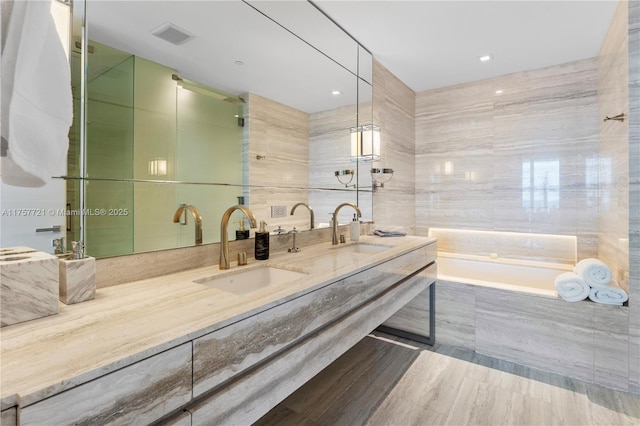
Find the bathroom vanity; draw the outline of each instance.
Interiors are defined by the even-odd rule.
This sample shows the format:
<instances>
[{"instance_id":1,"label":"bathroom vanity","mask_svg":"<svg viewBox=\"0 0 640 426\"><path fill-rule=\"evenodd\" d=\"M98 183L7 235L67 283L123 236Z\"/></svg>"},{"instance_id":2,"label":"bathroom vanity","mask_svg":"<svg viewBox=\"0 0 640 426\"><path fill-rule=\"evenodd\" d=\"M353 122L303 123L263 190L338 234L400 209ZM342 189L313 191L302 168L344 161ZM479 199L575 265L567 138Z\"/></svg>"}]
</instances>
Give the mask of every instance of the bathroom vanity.
<instances>
[{"instance_id":1,"label":"bathroom vanity","mask_svg":"<svg viewBox=\"0 0 640 426\"><path fill-rule=\"evenodd\" d=\"M436 246L434 238L410 237L396 238L363 237L360 242L333 246L329 242L306 247L299 253L275 253L265 262L251 260L248 265L224 271L212 266L101 289L94 300L68 306L61 304L59 314L2 328L1 355L2 424L40 425L132 423L199 424L251 424L340 356L361 339L436 282Z\"/></svg>"}]
</instances>

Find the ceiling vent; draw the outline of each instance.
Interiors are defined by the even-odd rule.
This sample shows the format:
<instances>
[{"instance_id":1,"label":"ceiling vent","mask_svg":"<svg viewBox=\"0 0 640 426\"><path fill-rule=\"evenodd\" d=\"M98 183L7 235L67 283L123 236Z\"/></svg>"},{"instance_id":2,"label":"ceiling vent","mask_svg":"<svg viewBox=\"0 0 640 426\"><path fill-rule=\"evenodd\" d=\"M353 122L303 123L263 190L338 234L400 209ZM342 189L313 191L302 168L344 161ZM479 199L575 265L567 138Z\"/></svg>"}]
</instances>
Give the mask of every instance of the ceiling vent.
<instances>
[{"instance_id":1,"label":"ceiling vent","mask_svg":"<svg viewBox=\"0 0 640 426\"><path fill-rule=\"evenodd\" d=\"M152 31L152 34L164 40L173 44L178 45L182 44L194 37L194 35L183 29L171 23L166 23Z\"/></svg>"}]
</instances>

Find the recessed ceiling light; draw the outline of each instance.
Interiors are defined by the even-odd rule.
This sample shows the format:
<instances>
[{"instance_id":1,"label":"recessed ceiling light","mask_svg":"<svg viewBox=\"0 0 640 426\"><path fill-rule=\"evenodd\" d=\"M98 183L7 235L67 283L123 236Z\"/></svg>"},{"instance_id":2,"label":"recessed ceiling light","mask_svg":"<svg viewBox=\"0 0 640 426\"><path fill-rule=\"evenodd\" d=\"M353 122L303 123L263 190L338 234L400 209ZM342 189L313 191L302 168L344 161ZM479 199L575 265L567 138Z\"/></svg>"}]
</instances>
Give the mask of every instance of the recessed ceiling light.
<instances>
[{"instance_id":1,"label":"recessed ceiling light","mask_svg":"<svg viewBox=\"0 0 640 426\"><path fill-rule=\"evenodd\" d=\"M503 92L503 90L499 89L500 90L496 90L495 93L496 94L502 94Z\"/></svg>"},{"instance_id":2,"label":"recessed ceiling light","mask_svg":"<svg viewBox=\"0 0 640 426\"><path fill-rule=\"evenodd\" d=\"M341 91L337 90L332 91L332 94L335 95L340 95L341 93Z\"/></svg>"},{"instance_id":3,"label":"recessed ceiling light","mask_svg":"<svg viewBox=\"0 0 640 426\"><path fill-rule=\"evenodd\" d=\"M481 56L478 59L482 62L487 62L493 59L493 55L492 54L489 54Z\"/></svg>"}]
</instances>

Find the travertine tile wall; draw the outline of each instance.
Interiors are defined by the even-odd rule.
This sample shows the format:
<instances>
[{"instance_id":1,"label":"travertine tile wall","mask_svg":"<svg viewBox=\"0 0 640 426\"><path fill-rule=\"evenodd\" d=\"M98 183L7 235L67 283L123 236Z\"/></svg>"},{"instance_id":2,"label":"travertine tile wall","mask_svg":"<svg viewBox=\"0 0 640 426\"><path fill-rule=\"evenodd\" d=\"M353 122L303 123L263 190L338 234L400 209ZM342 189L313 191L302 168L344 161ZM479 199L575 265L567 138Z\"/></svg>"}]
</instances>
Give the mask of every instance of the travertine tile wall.
<instances>
[{"instance_id":1,"label":"travertine tile wall","mask_svg":"<svg viewBox=\"0 0 640 426\"><path fill-rule=\"evenodd\" d=\"M574 265L576 261L576 236L540 234L521 232L502 232L436 228L432 227L429 231L429 236L438 239L438 251L451 253L508 259L530 260L569 264Z\"/></svg>"},{"instance_id":2,"label":"travertine tile wall","mask_svg":"<svg viewBox=\"0 0 640 426\"><path fill-rule=\"evenodd\" d=\"M356 163L350 162L350 128L354 126L357 121L357 109L355 104L353 105L310 114L309 125L310 130L309 139L309 180L313 187L334 188L336 191L310 191L309 202L315 212L317 222L328 224L332 213L339 204L346 202L356 203L358 201L355 187L347 188L338 181L333 172L339 170L356 170ZM338 222L343 223L352 219L353 209L346 208L341 210ZM356 184L356 179L354 178L351 184Z\"/></svg>"},{"instance_id":3,"label":"travertine tile wall","mask_svg":"<svg viewBox=\"0 0 640 426\"><path fill-rule=\"evenodd\" d=\"M640 394L640 1L621 2L598 60L587 60L416 94L416 234L425 236L429 227L441 227L576 235L578 239L578 259L599 256L613 267L617 278L630 295L628 310L604 311L597 305L596 322L606 316L607 330L597 325L590 327L595 344L593 356L595 382ZM476 334L455 332L460 326L452 314L451 324L441 317L441 338L451 331L454 345L475 346ZM628 126L612 126L615 122L603 123L602 118L626 112ZM551 178L536 180L536 163L551 172ZM557 166L559 184L557 189L549 184ZM533 184L527 185L522 174L529 172ZM628 83L628 105L622 93ZM618 363L617 371L611 370L610 363ZM498 98L494 91L499 89L505 90Z\"/></svg>"},{"instance_id":4,"label":"travertine tile wall","mask_svg":"<svg viewBox=\"0 0 640 426\"><path fill-rule=\"evenodd\" d=\"M600 123L600 137L598 145L598 154L600 163L598 185L599 192L598 219L598 257L612 269L615 278L623 289L628 290L628 280L629 182L629 129L628 122L610 121L604 122L604 117L623 113L628 116L629 99L628 92L628 62L627 37L628 6L626 2L620 2L598 56L598 100Z\"/></svg>"},{"instance_id":5,"label":"travertine tile wall","mask_svg":"<svg viewBox=\"0 0 640 426\"><path fill-rule=\"evenodd\" d=\"M628 45L629 77L629 227L629 351L629 390L636 393L640 393L640 1L633 0L628 2Z\"/></svg>"},{"instance_id":6,"label":"travertine tile wall","mask_svg":"<svg viewBox=\"0 0 640 426\"><path fill-rule=\"evenodd\" d=\"M416 234L426 236L429 227L525 232L578 236L578 258L595 256L597 252L597 146L599 126L597 103L597 75L595 58L449 87L416 93Z\"/></svg>"},{"instance_id":7,"label":"travertine tile wall","mask_svg":"<svg viewBox=\"0 0 640 426\"><path fill-rule=\"evenodd\" d=\"M415 177L416 163L414 159L416 150L415 115L415 93L381 64L374 60L373 77L374 88L373 93L373 121L381 127L382 149L380 162L375 163L374 167L392 168L394 172L393 178L382 188L373 193L373 204L374 218L377 228L382 229L389 226L401 226L410 234L415 234L416 211L415 206L415 192L416 184Z\"/></svg>"},{"instance_id":8,"label":"travertine tile wall","mask_svg":"<svg viewBox=\"0 0 640 426\"><path fill-rule=\"evenodd\" d=\"M249 185L274 186L270 188L250 188L247 203L252 209L258 220L264 220L269 224L268 229L272 230L279 225L288 230L295 226L299 229L308 229L309 218L302 214L289 215L290 208L296 203L309 201L307 188L309 184L309 142L309 114L255 94L249 94L246 99L247 105L246 123L248 123L248 181ZM287 218L271 218L271 205L282 205L287 207ZM290 185L291 189L282 188Z\"/></svg>"},{"instance_id":9,"label":"travertine tile wall","mask_svg":"<svg viewBox=\"0 0 640 426\"><path fill-rule=\"evenodd\" d=\"M640 393L640 299L640 283L638 239L638 220L640 213L637 185L640 171L638 151L640 142L638 100L640 96L638 63L640 55L639 31L640 11L637 1L626 2L620 1L598 57L598 72L599 76L598 97L601 118L624 113L627 119L623 122L609 121L600 123L600 134L599 155L605 167L601 167L601 173L610 174L610 181L601 179L600 186L598 254L600 258L613 268L615 276L622 287L630 293L627 338L625 351L628 355L628 376L629 391Z\"/></svg>"}]
</instances>

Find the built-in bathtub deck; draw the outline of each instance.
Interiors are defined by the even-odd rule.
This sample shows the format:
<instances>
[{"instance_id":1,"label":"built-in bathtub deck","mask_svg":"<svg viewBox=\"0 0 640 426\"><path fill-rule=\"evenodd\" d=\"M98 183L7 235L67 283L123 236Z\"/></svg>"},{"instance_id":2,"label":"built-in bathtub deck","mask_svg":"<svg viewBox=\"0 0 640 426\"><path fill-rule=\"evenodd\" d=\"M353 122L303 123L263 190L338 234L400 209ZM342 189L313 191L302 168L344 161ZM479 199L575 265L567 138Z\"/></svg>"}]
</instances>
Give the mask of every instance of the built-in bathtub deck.
<instances>
[{"instance_id":1,"label":"built-in bathtub deck","mask_svg":"<svg viewBox=\"0 0 640 426\"><path fill-rule=\"evenodd\" d=\"M628 307L607 306L587 301L571 303L560 299L553 289L553 280L547 281L555 274L571 268L575 262L575 237L540 236L535 234L528 234L436 229L430 235L438 238L438 278L436 290L437 307L436 316L439 342L471 350L486 355L624 391L628 391L629 359L628 329L629 319ZM540 285L514 286L517 277L509 278L514 269L537 275L541 280ZM475 264L475 272L469 268L471 258ZM501 278L493 280L486 275L488 271L491 276ZM448 251L454 248L461 252L455 253ZM497 254L498 258L493 260L490 254ZM520 248L510 251L510 245ZM528 269L537 266L538 272Z\"/></svg>"}]
</instances>

